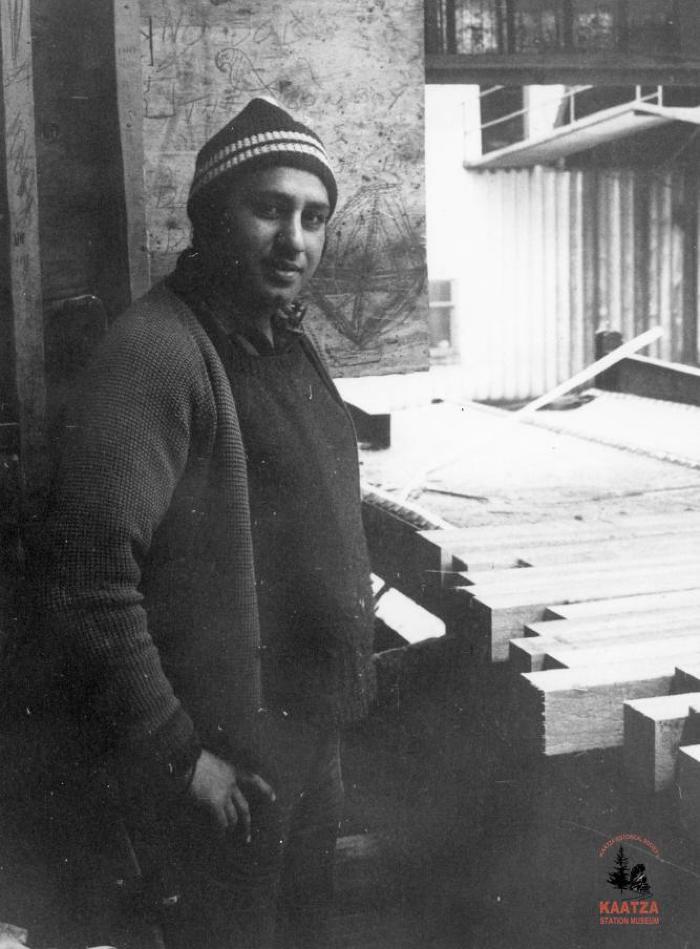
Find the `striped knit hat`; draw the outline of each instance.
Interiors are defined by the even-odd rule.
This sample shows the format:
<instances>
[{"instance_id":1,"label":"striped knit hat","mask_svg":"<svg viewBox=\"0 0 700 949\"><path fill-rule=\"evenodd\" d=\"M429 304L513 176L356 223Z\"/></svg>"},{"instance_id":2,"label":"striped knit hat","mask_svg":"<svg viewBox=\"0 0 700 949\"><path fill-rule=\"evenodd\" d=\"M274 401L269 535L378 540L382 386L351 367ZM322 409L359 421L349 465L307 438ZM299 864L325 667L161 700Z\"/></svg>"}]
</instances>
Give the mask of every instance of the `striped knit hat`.
<instances>
[{"instance_id":1,"label":"striped knit hat","mask_svg":"<svg viewBox=\"0 0 700 949\"><path fill-rule=\"evenodd\" d=\"M337 201L337 184L324 147L319 137L309 128L298 122L286 111L264 99L255 98L237 115L205 144L198 153L188 201L188 214L192 219L192 208L203 198L214 183L219 184L239 173L280 166L289 166L313 173L320 178L327 190L332 214Z\"/></svg>"}]
</instances>

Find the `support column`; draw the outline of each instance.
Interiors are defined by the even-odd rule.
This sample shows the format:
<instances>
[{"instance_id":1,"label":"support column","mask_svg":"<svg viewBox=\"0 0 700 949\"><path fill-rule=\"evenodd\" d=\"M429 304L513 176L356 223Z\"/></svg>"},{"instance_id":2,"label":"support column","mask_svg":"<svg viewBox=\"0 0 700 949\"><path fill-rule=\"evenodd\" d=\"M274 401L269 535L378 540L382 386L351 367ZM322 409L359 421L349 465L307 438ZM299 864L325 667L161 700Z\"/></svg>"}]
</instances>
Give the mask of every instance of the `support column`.
<instances>
[{"instance_id":1,"label":"support column","mask_svg":"<svg viewBox=\"0 0 700 949\"><path fill-rule=\"evenodd\" d=\"M45 419L46 407L43 328L33 84L32 44L30 26L30 0L0 0L0 51L2 82L2 127L4 134L3 159L7 214L3 242L6 252L0 266L5 272L4 283L8 291L2 316L10 325L14 361L13 365L23 490L30 493L41 486L45 468Z\"/></svg>"}]
</instances>

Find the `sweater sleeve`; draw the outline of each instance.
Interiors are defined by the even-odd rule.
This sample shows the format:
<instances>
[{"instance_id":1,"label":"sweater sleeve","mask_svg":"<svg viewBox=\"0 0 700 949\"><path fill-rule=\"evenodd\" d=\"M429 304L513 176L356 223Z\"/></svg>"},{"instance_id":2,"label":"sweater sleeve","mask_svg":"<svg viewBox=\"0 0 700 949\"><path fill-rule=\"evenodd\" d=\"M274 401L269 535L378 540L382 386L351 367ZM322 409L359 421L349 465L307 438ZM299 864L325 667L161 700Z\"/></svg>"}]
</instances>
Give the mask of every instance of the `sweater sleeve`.
<instances>
[{"instance_id":1,"label":"sweater sleeve","mask_svg":"<svg viewBox=\"0 0 700 949\"><path fill-rule=\"evenodd\" d=\"M169 328L143 320L125 320L110 336L80 389L67 442L52 495L46 535L47 553L44 583L47 630L62 656L66 690L78 705L88 733L96 726L110 749L177 773L186 771L199 749L193 723L179 702L163 670L156 646L151 638L140 589L141 569L155 530L167 512L175 488L184 471L197 432L215 417L214 403L203 359L190 337L176 325Z\"/></svg>"}]
</instances>

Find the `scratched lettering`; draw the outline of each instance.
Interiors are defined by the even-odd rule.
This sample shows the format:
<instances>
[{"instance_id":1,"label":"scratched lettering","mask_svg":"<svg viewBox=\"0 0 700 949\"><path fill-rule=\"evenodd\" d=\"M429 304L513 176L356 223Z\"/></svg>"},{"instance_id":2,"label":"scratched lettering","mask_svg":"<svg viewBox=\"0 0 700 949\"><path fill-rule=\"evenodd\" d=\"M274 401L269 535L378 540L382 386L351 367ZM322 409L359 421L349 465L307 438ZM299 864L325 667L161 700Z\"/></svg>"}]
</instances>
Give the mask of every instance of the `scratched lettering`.
<instances>
[{"instance_id":1,"label":"scratched lettering","mask_svg":"<svg viewBox=\"0 0 700 949\"><path fill-rule=\"evenodd\" d=\"M8 148L7 152L8 176L12 182L11 191L15 198L13 210L15 221L20 227L27 224L31 217L35 206L35 182L36 176L33 157L30 152L29 146L30 138L24 123L24 116L18 111L11 121L8 130Z\"/></svg>"},{"instance_id":2,"label":"scratched lettering","mask_svg":"<svg viewBox=\"0 0 700 949\"><path fill-rule=\"evenodd\" d=\"M16 65L22 50L22 46L21 41L25 26L25 9L24 0L11 0L8 7L10 26L11 48L12 61Z\"/></svg>"}]
</instances>

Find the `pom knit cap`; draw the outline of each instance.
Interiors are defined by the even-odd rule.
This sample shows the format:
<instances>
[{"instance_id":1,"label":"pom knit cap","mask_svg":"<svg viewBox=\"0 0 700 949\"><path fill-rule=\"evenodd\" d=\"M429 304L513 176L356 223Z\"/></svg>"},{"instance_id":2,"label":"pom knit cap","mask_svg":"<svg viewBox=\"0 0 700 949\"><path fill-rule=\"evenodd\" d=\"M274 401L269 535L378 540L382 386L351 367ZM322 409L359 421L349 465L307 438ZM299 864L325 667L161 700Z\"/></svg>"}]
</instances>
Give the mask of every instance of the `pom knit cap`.
<instances>
[{"instance_id":1,"label":"pom knit cap","mask_svg":"<svg viewBox=\"0 0 700 949\"><path fill-rule=\"evenodd\" d=\"M237 115L205 144L198 153L188 201L188 214L192 218L192 209L214 185L218 186L240 174L278 166L293 167L315 174L326 186L332 214L337 201L337 184L323 144L314 131L297 121L282 108L261 98L255 98Z\"/></svg>"}]
</instances>

